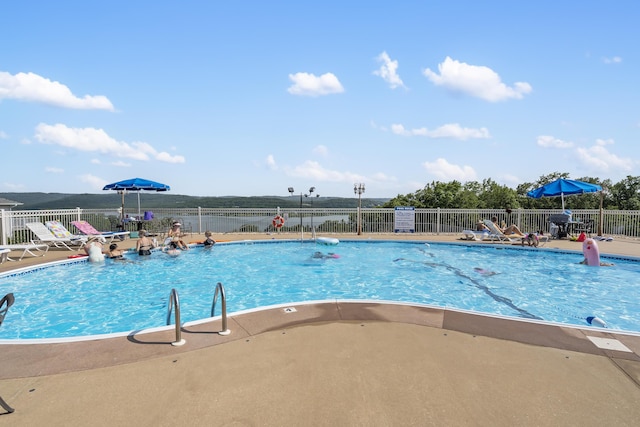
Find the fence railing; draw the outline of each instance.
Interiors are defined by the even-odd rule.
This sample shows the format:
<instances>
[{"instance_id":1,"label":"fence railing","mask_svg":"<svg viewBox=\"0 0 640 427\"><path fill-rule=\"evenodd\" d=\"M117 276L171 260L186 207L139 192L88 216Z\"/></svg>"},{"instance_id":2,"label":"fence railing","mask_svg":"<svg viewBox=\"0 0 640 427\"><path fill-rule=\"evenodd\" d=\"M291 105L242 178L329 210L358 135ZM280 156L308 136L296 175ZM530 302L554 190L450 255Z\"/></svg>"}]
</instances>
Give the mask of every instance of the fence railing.
<instances>
[{"instance_id":1,"label":"fence railing","mask_svg":"<svg viewBox=\"0 0 640 427\"><path fill-rule=\"evenodd\" d=\"M127 217L124 224L120 221L119 212L112 210L74 208L55 210L14 211L0 210L0 241L2 245L26 243L35 238L25 224L33 222L59 221L72 232L76 231L71 222L75 220L85 220L101 231L113 231L122 230L135 231L143 229L153 232L166 232L174 220L180 221L187 232L202 233L207 230L217 233L256 233L278 231L272 223L274 216L280 215L286 220L280 231L285 232L309 233L314 229L316 233L335 234L356 234L357 228L358 208L289 208L285 209L275 208L159 208L151 210L154 219L145 221L132 215ZM481 209L415 209L415 233L432 234L455 234L467 229L474 229L477 221L495 216L509 224L517 224L522 231L549 231L549 215L562 212L558 210L539 210L517 209L508 214L503 210ZM602 214L602 235L640 237L640 211L604 210ZM364 208L360 211L362 234L394 233L395 210L391 208ZM573 219L593 220L595 233L598 229L600 210L573 210Z\"/></svg>"}]
</instances>

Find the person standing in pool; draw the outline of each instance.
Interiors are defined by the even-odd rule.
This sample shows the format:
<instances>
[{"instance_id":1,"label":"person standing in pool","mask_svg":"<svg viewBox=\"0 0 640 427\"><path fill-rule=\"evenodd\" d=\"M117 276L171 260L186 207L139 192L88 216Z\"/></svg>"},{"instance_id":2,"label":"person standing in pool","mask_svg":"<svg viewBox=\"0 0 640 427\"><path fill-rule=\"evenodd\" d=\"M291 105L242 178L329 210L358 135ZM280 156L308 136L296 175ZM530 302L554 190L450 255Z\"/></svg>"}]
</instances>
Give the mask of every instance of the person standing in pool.
<instances>
[{"instance_id":1,"label":"person standing in pool","mask_svg":"<svg viewBox=\"0 0 640 427\"><path fill-rule=\"evenodd\" d=\"M152 240L146 235L146 230L140 230L139 235L140 237L136 244L136 250L140 256L144 256L151 255L151 250L156 246Z\"/></svg>"},{"instance_id":2,"label":"person standing in pool","mask_svg":"<svg viewBox=\"0 0 640 427\"><path fill-rule=\"evenodd\" d=\"M205 230L205 239L203 242L204 248L212 248L215 243L216 243L214 239L212 239L212 232L207 230L206 232Z\"/></svg>"},{"instance_id":3,"label":"person standing in pool","mask_svg":"<svg viewBox=\"0 0 640 427\"><path fill-rule=\"evenodd\" d=\"M111 259L124 259L123 251L120 249L118 249L118 245L115 243L111 243L109 247L108 256Z\"/></svg>"}]
</instances>

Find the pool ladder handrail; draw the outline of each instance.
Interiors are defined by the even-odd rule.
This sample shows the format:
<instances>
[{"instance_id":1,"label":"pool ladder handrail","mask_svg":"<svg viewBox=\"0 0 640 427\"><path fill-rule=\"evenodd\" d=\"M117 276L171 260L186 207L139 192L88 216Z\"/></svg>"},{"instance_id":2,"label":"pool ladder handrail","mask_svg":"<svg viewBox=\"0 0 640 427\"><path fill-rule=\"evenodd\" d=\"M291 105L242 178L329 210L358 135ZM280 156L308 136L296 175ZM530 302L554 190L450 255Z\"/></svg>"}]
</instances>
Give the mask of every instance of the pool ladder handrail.
<instances>
[{"instance_id":1,"label":"pool ladder handrail","mask_svg":"<svg viewBox=\"0 0 640 427\"><path fill-rule=\"evenodd\" d=\"M215 289L214 296L212 302L211 313L211 317L215 317L215 308L218 296L220 293L221 301L221 312L222 326L222 330L217 333L220 335L228 335L232 332L227 328L227 318L226 297L225 293L224 288L221 282L218 282Z\"/></svg>"},{"instance_id":2,"label":"pool ladder handrail","mask_svg":"<svg viewBox=\"0 0 640 427\"><path fill-rule=\"evenodd\" d=\"M170 325L171 318L172 308L175 307L175 321L175 327L176 337L175 341L170 344L176 346L182 346L187 342L181 338L180 306L177 290L173 288L170 293L168 309L166 323Z\"/></svg>"}]
</instances>

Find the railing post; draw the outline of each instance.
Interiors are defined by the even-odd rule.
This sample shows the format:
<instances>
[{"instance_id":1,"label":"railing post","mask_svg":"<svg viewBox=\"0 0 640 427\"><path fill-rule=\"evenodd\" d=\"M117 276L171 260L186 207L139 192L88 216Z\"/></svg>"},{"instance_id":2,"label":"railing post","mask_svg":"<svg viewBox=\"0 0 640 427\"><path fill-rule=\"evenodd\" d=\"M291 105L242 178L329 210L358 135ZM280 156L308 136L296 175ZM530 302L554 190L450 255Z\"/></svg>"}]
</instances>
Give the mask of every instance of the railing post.
<instances>
[{"instance_id":1,"label":"railing post","mask_svg":"<svg viewBox=\"0 0 640 427\"><path fill-rule=\"evenodd\" d=\"M0 209L0 231L1 235L0 240L2 245L6 245L7 243L7 230L5 229L7 225L7 220L11 218L10 217L6 215L5 211L4 209ZM12 228L8 226L9 230Z\"/></svg>"},{"instance_id":2,"label":"railing post","mask_svg":"<svg viewBox=\"0 0 640 427\"><path fill-rule=\"evenodd\" d=\"M437 209L436 229L436 234L440 234L441 220L441 209L439 206Z\"/></svg>"},{"instance_id":3,"label":"railing post","mask_svg":"<svg viewBox=\"0 0 640 427\"><path fill-rule=\"evenodd\" d=\"M175 307L175 324L176 340L170 344L173 346L183 346L186 342L181 336L180 307L178 294L175 288L171 290L167 316L167 325L170 325L172 307L176 306Z\"/></svg>"}]
</instances>

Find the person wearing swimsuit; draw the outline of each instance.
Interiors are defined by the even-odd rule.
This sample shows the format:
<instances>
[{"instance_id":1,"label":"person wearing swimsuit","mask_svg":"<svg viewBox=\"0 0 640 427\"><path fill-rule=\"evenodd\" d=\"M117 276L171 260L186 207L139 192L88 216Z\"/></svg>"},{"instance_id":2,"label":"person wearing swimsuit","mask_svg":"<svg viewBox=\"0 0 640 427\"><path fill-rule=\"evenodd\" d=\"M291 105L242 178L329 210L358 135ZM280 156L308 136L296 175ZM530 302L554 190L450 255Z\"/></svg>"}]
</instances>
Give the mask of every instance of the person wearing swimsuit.
<instances>
[{"instance_id":1,"label":"person wearing swimsuit","mask_svg":"<svg viewBox=\"0 0 640 427\"><path fill-rule=\"evenodd\" d=\"M116 260L120 260L124 259L123 251L120 248L119 250L116 243L111 243L109 247L108 258Z\"/></svg>"},{"instance_id":2,"label":"person wearing swimsuit","mask_svg":"<svg viewBox=\"0 0 640 427\"><path fill-rule=\"evenodd\" d=\"M142 229L139 233L140 237L136 244L136 248L138 255L143 256L151 255L151 249L155 247L153 241L146 236L146 231Z\"/></svg>"}]
</instances>

